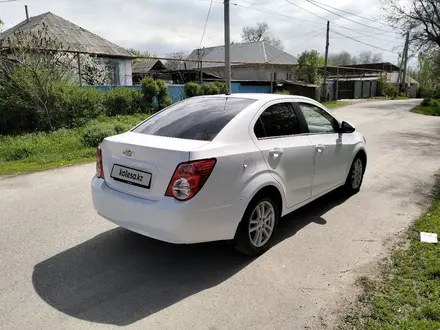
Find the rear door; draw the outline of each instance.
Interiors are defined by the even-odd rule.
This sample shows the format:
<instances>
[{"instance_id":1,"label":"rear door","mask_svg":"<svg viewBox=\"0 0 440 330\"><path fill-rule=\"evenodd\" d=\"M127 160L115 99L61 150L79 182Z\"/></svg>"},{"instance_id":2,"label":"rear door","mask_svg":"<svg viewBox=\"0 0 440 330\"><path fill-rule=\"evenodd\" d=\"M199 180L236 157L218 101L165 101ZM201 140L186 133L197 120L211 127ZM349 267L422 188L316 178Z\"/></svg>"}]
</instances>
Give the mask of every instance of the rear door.
<instances>
[{"instance_id":1,"label":"rear door","mask_svg":"<svg viewBox=\"0 0 440 330\"><path fill-rule=\"evenodd\" d=\"M286 206L290 208L306 200L311 197L311 190L313 174L313 167L314 149L308 136L303 134L304 130L299 121L298 116L291 102L278 102L267 105L262 112L261 110L254 125L253 130L256 145L260 150L274 178L284 186L286 197Z\"/></svg>"},{"instance_id":2,"label":"rear door","mask_svg":"<svg viewBox=\"0 0 440 330\"><path fill-rule=\"evenodd\" d=\"M314 196L328 191L345 181L345 177L347 168L347 163L350 162L351 152L351 145L343 134L338 133L339 121L326 110L314 104L305 101L296 103L299 109L300 109L309 130L309 137L314 149L314 176L312 194Z\"/></svg>"}]
</instances>

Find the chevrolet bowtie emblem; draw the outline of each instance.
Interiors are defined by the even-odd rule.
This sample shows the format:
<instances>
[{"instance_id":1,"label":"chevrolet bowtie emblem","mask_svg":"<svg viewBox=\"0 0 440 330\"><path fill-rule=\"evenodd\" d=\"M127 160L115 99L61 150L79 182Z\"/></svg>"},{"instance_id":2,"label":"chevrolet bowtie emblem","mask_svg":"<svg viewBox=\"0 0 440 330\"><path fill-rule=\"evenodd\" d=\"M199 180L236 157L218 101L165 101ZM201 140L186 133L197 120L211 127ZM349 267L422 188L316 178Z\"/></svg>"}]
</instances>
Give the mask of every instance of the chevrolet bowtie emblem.
<instances>
[{"instance_id":1,"label":"chevrolet bowtie emblem","mask_svg":"<svg viewBox=\"0 0 440 330\"><path fill-rule=\"evenodd\" d=\"M135 153L129 149L127 149L122 152L125 156L130 157L134 155Z\"/></svg>"}]
</instances>

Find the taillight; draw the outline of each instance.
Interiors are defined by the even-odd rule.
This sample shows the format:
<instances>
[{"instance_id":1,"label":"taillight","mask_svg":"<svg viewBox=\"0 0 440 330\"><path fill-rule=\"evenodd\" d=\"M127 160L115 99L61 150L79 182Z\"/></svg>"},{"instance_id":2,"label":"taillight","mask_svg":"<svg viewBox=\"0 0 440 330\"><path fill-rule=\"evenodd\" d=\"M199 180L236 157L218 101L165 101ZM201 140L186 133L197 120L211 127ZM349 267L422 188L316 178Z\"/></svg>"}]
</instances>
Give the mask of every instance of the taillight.
<instances>
[{"instance_id":1,"label":"taillight","mask_svg":"<svg viewBox=\"0 0 440 330\"><path fill-rule=\"evenodd\" d=\"M211 173L216 163L216 159L206 159L208 160L203 160L183 163L178 165L166 191L165 196L170 196L182 201L189 200L199 192Z\"/></svg>"},{"instance_id":2,"label":"taillight","mask_svg":"<svg viewBox=\"0 0 440 330\"><path fill-rule=\"evenodd\" d=\"M104 178L103 164L102 161L102 150L100 146L98 146L97 151L96 168L96 176L99 178Z\"/></svg>"}]
</instances>

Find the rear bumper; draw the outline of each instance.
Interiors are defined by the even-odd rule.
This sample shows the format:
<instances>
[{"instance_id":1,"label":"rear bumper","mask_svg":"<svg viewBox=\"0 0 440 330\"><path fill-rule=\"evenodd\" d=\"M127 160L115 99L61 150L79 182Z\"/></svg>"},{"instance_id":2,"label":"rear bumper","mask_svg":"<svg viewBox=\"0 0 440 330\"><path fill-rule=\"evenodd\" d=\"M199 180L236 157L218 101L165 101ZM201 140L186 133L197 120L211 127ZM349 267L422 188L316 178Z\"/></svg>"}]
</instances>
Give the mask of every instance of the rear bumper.
<instances>
[{"instance_id":1,"label":"rear bumper","mask_svg":"<svg viewBox=\"0 0 440 330\"><path fill-rule=\"evenodd\" d=\"M91 184L93 204L99 215L108 220L124 228L152 238L171 243L180 244L198 243L202 242L232 239L241 218L231 205L213 208L196 208L192 205L192 201L181 202L169 197L165 197L158 201L151 201L135 197L119 192L108 187L103 179L94 177Z\"/></svg>"}]
</instances>

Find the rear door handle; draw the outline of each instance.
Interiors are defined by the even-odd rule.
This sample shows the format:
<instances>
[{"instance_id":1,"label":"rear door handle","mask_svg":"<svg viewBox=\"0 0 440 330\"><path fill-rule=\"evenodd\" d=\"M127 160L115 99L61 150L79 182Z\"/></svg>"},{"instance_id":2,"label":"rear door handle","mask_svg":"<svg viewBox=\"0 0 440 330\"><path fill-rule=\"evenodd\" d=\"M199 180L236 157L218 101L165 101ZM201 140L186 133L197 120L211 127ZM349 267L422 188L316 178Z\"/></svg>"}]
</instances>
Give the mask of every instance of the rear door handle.
<instances>
[{"instance_id":1,"label":"rear door handle","mask_svg":"<svg viewBox=\"0 0 440 330\"><path fill-rule=\"evenodd\" d=\"M325 146L320 144L315 146L315 150L317 150L317 152L322 153L325 148Z\"/></svg>"},{"instance_id":2,"label":"rear door handle","mask_svg":"<svg viewBox=\"0 0 440 330\"><path fill-rule=\"evenodd\" d=\"M283 152L283 149L279 148L273 148L273 149L269 151L269 153L272 157L276 159L276 158L280 157Z\"/></svg>"}]
</instances>

